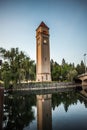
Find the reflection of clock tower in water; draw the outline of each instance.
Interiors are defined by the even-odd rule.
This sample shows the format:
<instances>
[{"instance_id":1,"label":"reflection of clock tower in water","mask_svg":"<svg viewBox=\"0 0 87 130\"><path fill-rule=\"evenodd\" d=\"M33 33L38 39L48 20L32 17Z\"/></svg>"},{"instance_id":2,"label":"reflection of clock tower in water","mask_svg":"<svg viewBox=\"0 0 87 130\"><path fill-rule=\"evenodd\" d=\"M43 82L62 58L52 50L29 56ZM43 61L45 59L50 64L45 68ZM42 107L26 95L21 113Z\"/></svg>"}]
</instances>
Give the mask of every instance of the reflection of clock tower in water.
<instances>
[{"instance_id":1,"label":"reflection of clock tower in water","mask_svg":"<svg viewBox=\"0 0 87 130\"><path fill-rule=\"evenodd\" d=\"M51 94L48 94L44 95L37 95L37 129L40 130L52 130L52 114L51 105L51 101L52 95Z\"/></svg>"},{"instance_id":2,"label":"reflection of clock tower in water","mask_svg":"<svg viewBox=\"0 0 87 130\"><path fill-rule=\"evenodd\" d=\"M37 29L36 30L36 61L37 59L36 63L37 61L36 68L36 81L51 81L50 65L50 53L49 38L49 28L44 24L46 23L42 22L41 23Z\"/></svg>"}]
</instances>

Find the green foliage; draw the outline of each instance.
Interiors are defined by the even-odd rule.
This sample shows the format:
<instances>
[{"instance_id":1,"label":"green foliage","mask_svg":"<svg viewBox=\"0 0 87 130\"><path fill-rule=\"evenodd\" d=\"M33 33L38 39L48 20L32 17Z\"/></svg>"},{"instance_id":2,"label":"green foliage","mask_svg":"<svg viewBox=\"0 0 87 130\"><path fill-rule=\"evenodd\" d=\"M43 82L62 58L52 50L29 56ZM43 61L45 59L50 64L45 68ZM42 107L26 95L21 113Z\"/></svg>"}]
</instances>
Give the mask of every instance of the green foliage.
<instances>
[{"instance_id":1,"label":"green foliage","mask_svg":"<svg viewBox=\"0 0 87 130\"><path fill-rule=\"evenodd\" d=\"M68 80L72 82L75 77L76 79L77 74L78 74L76 70L74 69L72 70L70 70L67 75Z\"/></svg>"},{"instance_id":2,"label":"green foliage","mask_svg":"<svg viewBox=\"0 0 87 130\"><path fill-rule=\"evenodd\" d=\"M80 74L85 73L85 66L83 62L82 60L80 64L77 64L76 69L79 75Z\"/></svg>"},{"instance_id":3,"label":"green foliage","mask_svg":"<svg viewBox=\"0 0 87 130\"><path fill-rule=\"evenodd\" d=\"M7 88L8 88L10 80L11 75L9 67L9 65L6 61L2 66L1 72L1 76L4 82L4 86Z\"/></svg>"},{"instance_id":4,"label":"green foliage","mask_svg":"<svg viewBox=\"0 0 87 130\"><path fill-rule=\"evenodd\" d=\"M29 58L31 57L26 56L24 53L24 52L18 50L20 49L16 48L11 48L10 50L6 50L2 48L0 48L0 54L3 59L3 61L4 61L0 67L1 67L0 70L0 80L4 81L4 85L7 89L9 86L9 84L17 85L15 84L20 83L24 81L28 82L26 81L30 80L35 80L36 70L36 65L34 61ZM83 61L75 67L73 62L73 64L69 63L71 64L66 63L65 59L63 57L62 62L60 66L55 60L54 62L52 58L50 62L51 68L51 73L52 81L73 81L73 80L76 76L85 72L85 66Z\"/></svg>"},{"instance_id":5,"label":"green foliage","mask_svg":"<svg viewBox=\"0 0 87 130\"><path fill-rule=\"evenodd\" d=\"M34 61L29 58L31 57L27 57L24 53L24 52L18 50L20 49L16 48L11 48L11 50L6 50L2 48L0 48L0 53L4 61L5 59L6 61L7 62L3 62L1 67L0 74L0 78L4 81L4 85L5 87L9 87L10 82L11 84L15 84L20 83L23 81L34 80L35 78L35 65Z\"/></svg>"},{"instance_id":6,"label":"green foliage","mask_svg":"<svg viewBox=\"0 0 87 130\"><path fill-rule=\"evenodd\" d=\"M53 81L71 81L71 82L76 78L78 74L80 74L84 73L84 69L85 71L84 66L84 64L82 60L80 66L79 64L75 67L73 62L73 64L69 63L71 64L66 63L65 59L62 59L62 64L60 65L56 62L52 60L54 59L51 59L51 76Z\"/></svg>"},{"instance_id":7,"label":"green foliage","mask_svg":"<svg viewBox=\"0 0 87 130\"><path fill-rule=\"evenodd\" d=\"M61 71L61 67L58 63L53 61L52 59L51 61L51 76L53 81L58 81L60 79Z\"/></svg>"}]
</instances>

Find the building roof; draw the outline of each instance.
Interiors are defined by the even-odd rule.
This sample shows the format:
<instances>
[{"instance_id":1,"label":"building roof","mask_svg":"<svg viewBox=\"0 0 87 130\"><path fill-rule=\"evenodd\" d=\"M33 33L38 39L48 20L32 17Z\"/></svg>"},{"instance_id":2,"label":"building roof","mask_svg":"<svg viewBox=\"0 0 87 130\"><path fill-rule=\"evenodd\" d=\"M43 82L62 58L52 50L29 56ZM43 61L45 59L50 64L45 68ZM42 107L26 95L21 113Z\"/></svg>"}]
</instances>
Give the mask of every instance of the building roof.
<instances>
[{"instance_id":1,"label":"building roof","mask_svg":"<svg viewBox=\"0 0 87 130\"><path fill-rule=\"evenodd\" d=\"M42 21L36 30L40 27L44 27L48 29L49 29L47 25Z\"/></svg>"}]
</instances>

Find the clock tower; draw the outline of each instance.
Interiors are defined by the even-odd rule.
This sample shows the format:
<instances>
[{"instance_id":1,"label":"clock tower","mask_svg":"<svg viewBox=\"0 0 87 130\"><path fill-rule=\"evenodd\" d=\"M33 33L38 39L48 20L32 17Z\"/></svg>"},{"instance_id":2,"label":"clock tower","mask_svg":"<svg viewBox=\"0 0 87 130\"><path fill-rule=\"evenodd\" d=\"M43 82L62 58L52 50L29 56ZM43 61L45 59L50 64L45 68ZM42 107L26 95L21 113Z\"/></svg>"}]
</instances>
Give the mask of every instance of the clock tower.
<instances>
[{"instance_id":1,"label":"clock tower","mask_svg":"<svg viewBox=\"0 0 87 130\"><path fill-rule=\"evenodd\" d=\"M43 22L41 22L41 23L36 30L36 81L42 82L43 81L51 81L51 77L50 66L50 51L49 36L49 29L45 23Z\"/></svg>"}]
</instances>

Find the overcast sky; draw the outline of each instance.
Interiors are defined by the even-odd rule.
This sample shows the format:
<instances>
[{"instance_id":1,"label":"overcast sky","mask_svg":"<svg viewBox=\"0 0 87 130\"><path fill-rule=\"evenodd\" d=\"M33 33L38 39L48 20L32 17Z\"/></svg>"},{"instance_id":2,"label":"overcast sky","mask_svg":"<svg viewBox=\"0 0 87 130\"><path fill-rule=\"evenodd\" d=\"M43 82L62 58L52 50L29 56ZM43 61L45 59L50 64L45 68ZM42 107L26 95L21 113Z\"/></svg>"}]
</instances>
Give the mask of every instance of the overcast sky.
<instances>
[{"instance_id":1,"label":"overcast sky","mask_svg":"<svg viewBox=\"0 0 87 130\"><path fill-rule=\"evenodd\" d=\"M7 49L18 47L20 51L21 50L24 51L31 59L36 60L36 29L43 20L50 29L49 31L50 33L50 59L52 59L60 64L63 58L69 63L73 63L74 62L76 64L80 63L83 58L84 53L87 53L87 0L0 0L0 47Z\"/></svg>"}]
</instances>

